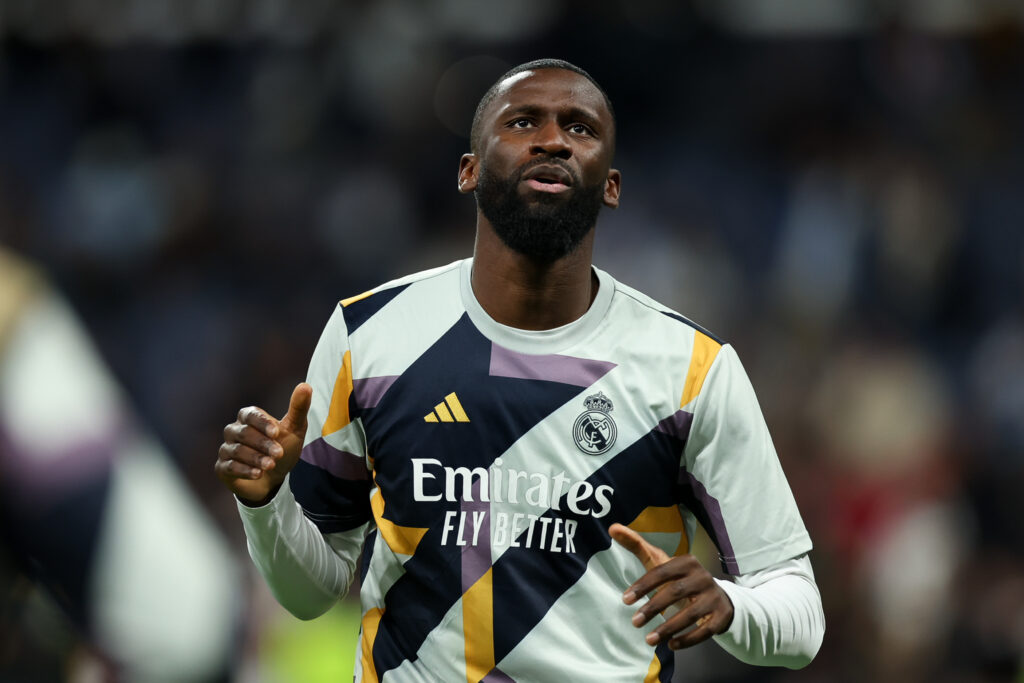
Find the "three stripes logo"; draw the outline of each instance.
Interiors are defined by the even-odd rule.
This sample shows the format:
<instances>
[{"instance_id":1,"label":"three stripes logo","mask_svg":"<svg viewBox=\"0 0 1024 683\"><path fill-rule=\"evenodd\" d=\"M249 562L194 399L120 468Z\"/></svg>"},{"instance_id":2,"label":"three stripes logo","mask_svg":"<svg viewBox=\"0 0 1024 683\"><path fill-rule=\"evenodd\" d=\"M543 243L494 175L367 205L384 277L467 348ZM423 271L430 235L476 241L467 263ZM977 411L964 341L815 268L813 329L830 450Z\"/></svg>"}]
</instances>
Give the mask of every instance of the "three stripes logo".
<instances>
[{"instance_id":1,"label":"three stripes logo","mask_svg":"<svg viewBox=\"0 0 1024 683\"><path fill-rule=\"evenodd\" d=\"M468 423L470 420L462 406L455 392L446 395L443 401L435 406L433 411L424 416L424 421L430 423L447 422L445 423L458 422Z\"/></svg>"}]
</instances>

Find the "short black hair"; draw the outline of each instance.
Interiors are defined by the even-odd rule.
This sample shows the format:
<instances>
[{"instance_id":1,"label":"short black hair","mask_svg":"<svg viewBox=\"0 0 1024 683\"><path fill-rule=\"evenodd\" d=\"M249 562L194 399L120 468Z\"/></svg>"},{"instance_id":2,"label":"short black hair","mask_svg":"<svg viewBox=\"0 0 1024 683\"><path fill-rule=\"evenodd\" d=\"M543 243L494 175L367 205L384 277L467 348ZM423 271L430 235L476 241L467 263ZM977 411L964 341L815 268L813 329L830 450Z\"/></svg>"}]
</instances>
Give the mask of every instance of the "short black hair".
<instances>
[{"instance_id":1,"label":"short black hair","mask_svg":"<svg viewBox=\"0 0 1024 683\"><path fill-rule=\"evenodd\" d=\"M497 79L483 95L476 108L472 122L470 136L470 147L473 154L478 151L481 133L480 128L485 110L497 96L501 84L509 78L522 72L543 69L560 69L570 71L583 76L595 86L603 97L614 124L615 116L611 101L606 91L590 74L583 69L565 60L550 58L543 58L524 63L514 67Z\"/></svg>"}]
</instances>

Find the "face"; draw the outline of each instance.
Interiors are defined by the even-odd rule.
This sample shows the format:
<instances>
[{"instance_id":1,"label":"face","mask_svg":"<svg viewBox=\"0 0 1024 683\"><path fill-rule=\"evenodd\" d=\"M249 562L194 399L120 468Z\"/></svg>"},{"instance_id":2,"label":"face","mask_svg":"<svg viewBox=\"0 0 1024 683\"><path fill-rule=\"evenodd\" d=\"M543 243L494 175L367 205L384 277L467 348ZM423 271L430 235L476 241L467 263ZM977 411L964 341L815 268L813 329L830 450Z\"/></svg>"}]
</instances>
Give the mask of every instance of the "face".
<instances>
[{"instance_id":1,"label":"face","mask_svg":"<svg viewBox=\"0 0 1024 683\"><path fill-rule=\"evenodd\" d=\"M621 174L610 167L614 145L614 123L601 93L586 77L563 69L542 69L518 74L503 82L501 91L484 112L478 152L462 156L458 185L461 192L475 191L480 212L507 247L542 261L553 261L572 252L593 227L601 206L617 207Z\"/></svg>"}]
</instances>

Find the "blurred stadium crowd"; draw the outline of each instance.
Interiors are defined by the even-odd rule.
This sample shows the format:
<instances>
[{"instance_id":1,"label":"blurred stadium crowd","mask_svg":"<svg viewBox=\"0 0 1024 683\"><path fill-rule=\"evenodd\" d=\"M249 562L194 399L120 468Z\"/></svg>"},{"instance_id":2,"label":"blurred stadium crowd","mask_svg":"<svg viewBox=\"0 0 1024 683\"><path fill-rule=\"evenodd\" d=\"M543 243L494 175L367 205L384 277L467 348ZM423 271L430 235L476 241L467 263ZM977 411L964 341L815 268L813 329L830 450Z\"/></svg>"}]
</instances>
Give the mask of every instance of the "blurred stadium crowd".
<instances>
[{"instance_id":1,"label":"blurred stadium crowd","mask_svg":"<svg viewBox=\"0 0 1024 683\"><path fill-rule=\"evenodd\" d=\"M498 6L471 0L351 2L303 1L1 0L0 5L0 242L43 266L80 316L118 380L227 534L234 553L245 555L232 501L211 475L221 430L243 404L283 410L335 301L393 277L470 255L475 205L455 191L456 170L477 98L506 67L543 55L568 59L589 70L610 93L619 121L617 165L623 172L623 206L599 219L597 264L733 342L748 369L816 547L812 557L825 604L827 633L819 658L802 672L758 671L730 661L711 644L681 655L680 681L1024 681L1024 31L1024 6L1020 2L800 0L698 2L530 0ZM26 658L63 656L39 647L0 653L0 671L26 671ZM354 626L336 646L354 649ZM3 630L18 628L7 608Z\"/></svg>"}]
</instances>

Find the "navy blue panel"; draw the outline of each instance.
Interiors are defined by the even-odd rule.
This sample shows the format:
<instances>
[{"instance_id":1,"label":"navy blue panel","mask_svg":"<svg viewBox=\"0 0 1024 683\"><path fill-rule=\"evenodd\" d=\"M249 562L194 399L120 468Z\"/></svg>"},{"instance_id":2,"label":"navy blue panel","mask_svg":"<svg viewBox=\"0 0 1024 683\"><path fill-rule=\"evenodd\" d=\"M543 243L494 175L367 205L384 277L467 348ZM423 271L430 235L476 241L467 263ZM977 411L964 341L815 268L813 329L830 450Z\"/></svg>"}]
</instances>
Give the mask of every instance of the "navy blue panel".
<instances>
[{"instance_id":1,"label":"navy blue panel","mask_svg":"<svg viewBox=\"0 0 1024 683\"><path fill-rule=\"evenodd\" d=\"M360 584L364 583L372 557L378 531L374 528L367 536L364 542L363 547L359 574Z\"/></svg>"},{"instance_id":2,"label":"navy blue panel","mask_svg":"<svg viewBox=\"0 0 1024 683\"><path fill-rule=\"evenodd\" d=\"M389 302L409 286L405 284L380 291L360 300L343 307L343 311L347 330L350 335Z\"/></svg>"},{"instance_id":3,"label":"navy blue panel","mask_svg":"<svg viewBox=\"0 0 1024 683\"><path fill-rule=\"evenodd\" d=\"M565 403L578 397L583 389L562 383L489 376L491 345L465 315L392 384L378 406L361 412L370 455L374 460L375 480L384 494L386 518L405 527L430 528L405 566L405 573L388 592L372 655L379 676L415 655L421 644L461 595L461 545L441 546L445 512L460 509L460 501L414 501L412 459L435 459L450 467L487 467L525 433ZM466 423L428 423L423 420L445 396L455 391L470 421ZM429 494L443 493L444 477L439 465L433 470L437 476L424 491Z\"/></svg>"},{"instance_id":4,"label":"navy blue panel","mask_svg":"<svg viewBox=\"0 0 1024 683\"><path fill-rule=\"evenodd\" d=\"M713 340L720 344L726 344L723 340L713 334L704 327L681 315L670 311L660 311L665 315L673 319L678 320L704 334Z\"/></svg>"},{"instance_id":5,"label":"navy blue panel","mask_svg":"<svg viewBox=\"0 0 1024 683\"><path fill-rule=\"evenodd\" d=\"M658 679L659 683L672 683L674 671L675 658L674 653L668 646L667 640L655 646L655 653L661 665L661 669Z\"/></svg>"},{"instance_id":6,"label":"navy blue panel","mask_svg":"<svg viewBox=\"0 0 1024 683\"><path fill-rule=\"evenodd\" d=\"M350 530L364 524L372 518L369 500L369 494L372 484L369 480L347 480L336 477L324 470L300 459L291 471L289 480L290 486L305 515L324 533Z\"/></svg>"},{"instance_id":7,"label":"navy blue panel","mask_svg":"<svg viewBox=\"0 0 1024 683\"><path fill-rule=\"evenodd\" d=\"M568 510L563 496L559 511L551 510L544 516L578 521L574 539L575 554L548 552L521 547L508 549L493 567L493 597L494 613L504 615L494 626L495 660L500 661L536 626L558 598L582 576L591 557L610 546L611 540L607 528L613 523L629 524L647 506L669 506L675 504L675 481L678 470L678 441L661 432L652 431L620 453L587 479L594 487L609 485L614 488L610 512L601 518L575 514Z\"/></svg>"},{"instance_id":8,"label":"navy blue panel","mask_svg":"<svg viewBox=\"0 0 1024 683\"><path fill-rule=\"evenodd\" d=\"M0 508L0 539L23 570L44 585L81 629L88 629L91 617L89 586L93 569L93 558L100 540L99 535L106 507L110 484L109 470L105 470L100 476L79 482L77 487L64 493L59 500L48 501L44 510L11 509L10 502L18 498L7 494L0 497L4 504Z\"/></svg>"}]
</instances>

